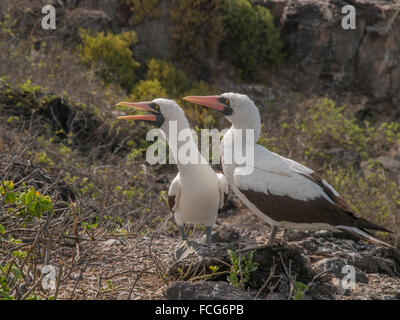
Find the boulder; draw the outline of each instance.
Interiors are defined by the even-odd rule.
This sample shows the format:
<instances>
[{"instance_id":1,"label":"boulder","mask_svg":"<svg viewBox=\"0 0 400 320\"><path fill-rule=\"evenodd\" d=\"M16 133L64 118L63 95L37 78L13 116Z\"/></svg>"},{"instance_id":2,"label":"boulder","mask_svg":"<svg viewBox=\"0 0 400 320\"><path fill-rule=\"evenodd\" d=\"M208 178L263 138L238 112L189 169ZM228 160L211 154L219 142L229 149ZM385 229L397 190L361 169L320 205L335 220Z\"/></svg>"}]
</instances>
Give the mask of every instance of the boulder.
<instances>
[{"instance_id":1,"label":"boulder","mask_svg":"<svg viewBox=\"0 0 400 320\"><path fill-rule=\"evenodd\" d=\"M383 1L367 0L351 0L347 1L337 0L260 0L256 2L270 9L279 25L289 56L289 60L310 78L314 84L323 79L333 82L341 87L353 87L378 99L392 99L399 102L400 96L400 65L398 57L400 53L398 38L400 31L400 8L398 1L392 0ZM343 30L341 23L344 16L341 11L345 5L353 5L356 10L356 29Z\"/></svg>"}]
</instances>

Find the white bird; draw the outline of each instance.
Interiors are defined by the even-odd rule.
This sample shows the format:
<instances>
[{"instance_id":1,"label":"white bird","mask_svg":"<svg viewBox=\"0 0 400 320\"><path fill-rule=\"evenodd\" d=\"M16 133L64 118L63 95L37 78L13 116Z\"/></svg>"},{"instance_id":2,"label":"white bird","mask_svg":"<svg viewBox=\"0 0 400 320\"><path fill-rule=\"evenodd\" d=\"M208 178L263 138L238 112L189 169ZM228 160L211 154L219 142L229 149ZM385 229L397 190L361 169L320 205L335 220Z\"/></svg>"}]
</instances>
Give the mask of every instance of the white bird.
<instances>
[{"instance_id":1,"label":"white bird","mask_svg":"<svg viewBox=\"0 0 400 320\"><path fill-rule=\"evenodd\" d=\"M386 229L357 216L352 211L335 189L311 169L295 161L283 157L258 144L254 144L254 168L251 174L243 174L243 167L234 163L226 163L225 159L228 153L234 154L235 139L241 139L244 147L247 140L240 136L240 128L244 132L248 129L254 130L254 142L258 141L261 131L261 123L258 109L252 100L245 95L233 93L225 93L219 96L190 96L183 99L185 100L220 111L233 125L224 136L221 146L221 159L223 172L230 186L241 201L254 213L269 224L272 228L269 243L273 243L278 228L316 231L322 229L338 232L339 231L351 234L373 243L391 247L392 246L376 238L364 229L369 229L390 232Z\"/></svg>"},{"instance_id":2,"label":"white bird","mask_svg":"<svg viewBox=\"0 0 400 320\"><path fill-rule=\"evenodd\" d=\"M159 128L167 142L175 160L179 171L171 183L168 194L168 200L169 206L174 215L182 240L187 240L184 230L184 224L203 224L206 228L206 243L211 242L211 231L217 217L218 209L223 207L225 198L229 191L228 184L223 174L216 173L209 165L207 161L203 158L198 149L190 129L189 123L183 111L175 101L161 98L148 102L123 102L116 104L132 107L137 109L149 111L151 114L143 115L123 116L117 117L121 119L144 120L149 122ZM178 155L179 151L183 145L187 145L192 144L195 154L191 154L197 162L182 163ZM184 141L177 139L180 132L185 129L188 130L187 139ZM174 120L176 125L169 126ZM177 132L172 132L175 127Z\"/></svg>"}]
</instances>

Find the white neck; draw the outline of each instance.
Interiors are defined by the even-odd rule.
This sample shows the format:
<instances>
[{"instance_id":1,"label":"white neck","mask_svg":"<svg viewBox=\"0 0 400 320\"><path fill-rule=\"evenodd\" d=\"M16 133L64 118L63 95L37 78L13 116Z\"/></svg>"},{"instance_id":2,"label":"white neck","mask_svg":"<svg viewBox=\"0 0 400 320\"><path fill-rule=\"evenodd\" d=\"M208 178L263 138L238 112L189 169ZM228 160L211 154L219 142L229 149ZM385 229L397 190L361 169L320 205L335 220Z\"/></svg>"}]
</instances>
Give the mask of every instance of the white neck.
<instances>
[{"instance_id":1,"label":"white neck","mask_svg":"<svg viewBox=\"0 0 400 320\"><path fill-rule=\"evenodd\" d=\"M179 171L182 173L192 170L195 168L197 169L205 166L208 167L208 163L202 156L199 151L195 140L191 132L188 120L182 115L177 121L169 123L167 120L162 127L163 134L169 145L170 152L171 152L176 162ZM179 151L184 145L188 146L189 144L195 147L191 148L191 157L192 157L198 160L196 163L182 163L178 157ZM184 140L178 139L179 136L183 129L190 134L184 135ZM198 166L201 160L203 165Z\"/></svg>"}]
</instances>

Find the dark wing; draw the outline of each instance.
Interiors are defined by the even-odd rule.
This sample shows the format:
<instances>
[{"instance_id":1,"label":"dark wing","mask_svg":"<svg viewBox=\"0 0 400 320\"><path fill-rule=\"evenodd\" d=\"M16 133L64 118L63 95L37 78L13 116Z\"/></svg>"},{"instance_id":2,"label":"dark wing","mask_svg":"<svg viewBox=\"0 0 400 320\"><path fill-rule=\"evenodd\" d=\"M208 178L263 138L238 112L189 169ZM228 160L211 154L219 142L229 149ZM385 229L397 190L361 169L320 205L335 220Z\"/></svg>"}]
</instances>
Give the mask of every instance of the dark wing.
<instances>
[{"instance_id":1,"label":"dark wing","mask_svg":"<svg viewBox=\"0 0 400 320\"><path fill-rule=\"evenodd\" d=\"M301 174L320 186L328 197L333 201L333 203L322 196L303 201L287 196L275 195L268 193L251 190L239 189L251 203L255 205L258 209L269 217L278 222L283 221L295 223L303 223L310 224L323 223L335 226L344 226L361 228L390 232L390 231L384 228L359 217L353 213L343 199L331 190L318 175L309 176Z\"/></svg>"},{"instance_id":2,"label":"dark wing","mask_svg":"<svg viewBox=\"0 0 400 320\"><path fill-rule=\"evenodd\" d=\"M175 201L175 195L169 195L168 198L168 204L171 211L174 212L173 207L174 209Z\"/></svg>"},{"instance_id":3,"label":"dark wing","mask_svg":"<svg viewBox=\"0 0 400 320\"><path fill-rule=\"evenodd\" d=\"M171 211L174 212L174 207L178 204L180 196L181 191L180 184L180 177L179 172L175 177L171 183L168 193L168 204Z\"/></svg>"}]
</instances>

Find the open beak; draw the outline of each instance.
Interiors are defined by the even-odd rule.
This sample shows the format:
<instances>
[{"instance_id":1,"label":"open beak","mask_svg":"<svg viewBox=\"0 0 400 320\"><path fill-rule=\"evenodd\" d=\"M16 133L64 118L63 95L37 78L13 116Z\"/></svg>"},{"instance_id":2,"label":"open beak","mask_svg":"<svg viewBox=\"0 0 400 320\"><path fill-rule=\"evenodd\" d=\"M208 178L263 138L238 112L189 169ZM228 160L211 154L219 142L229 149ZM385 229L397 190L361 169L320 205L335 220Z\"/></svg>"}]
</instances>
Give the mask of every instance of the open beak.
<instances>
[{"instance_id":1,"label":"open beak","mask_svg":"<svg viewBox=\"0 0 400 320\"><path fill-rule=\"evenodd\" d=\"M158 113L152 108L151 107L151 102L121 102L116 105L117 106L126 106L134 108L140 110L148 111L154 114L149 115L134 115L120 116L116 118L120 119L143 120L148 121L153 121L153 122L157 121L157 115Z\"/></svg>"}]
</instances>

